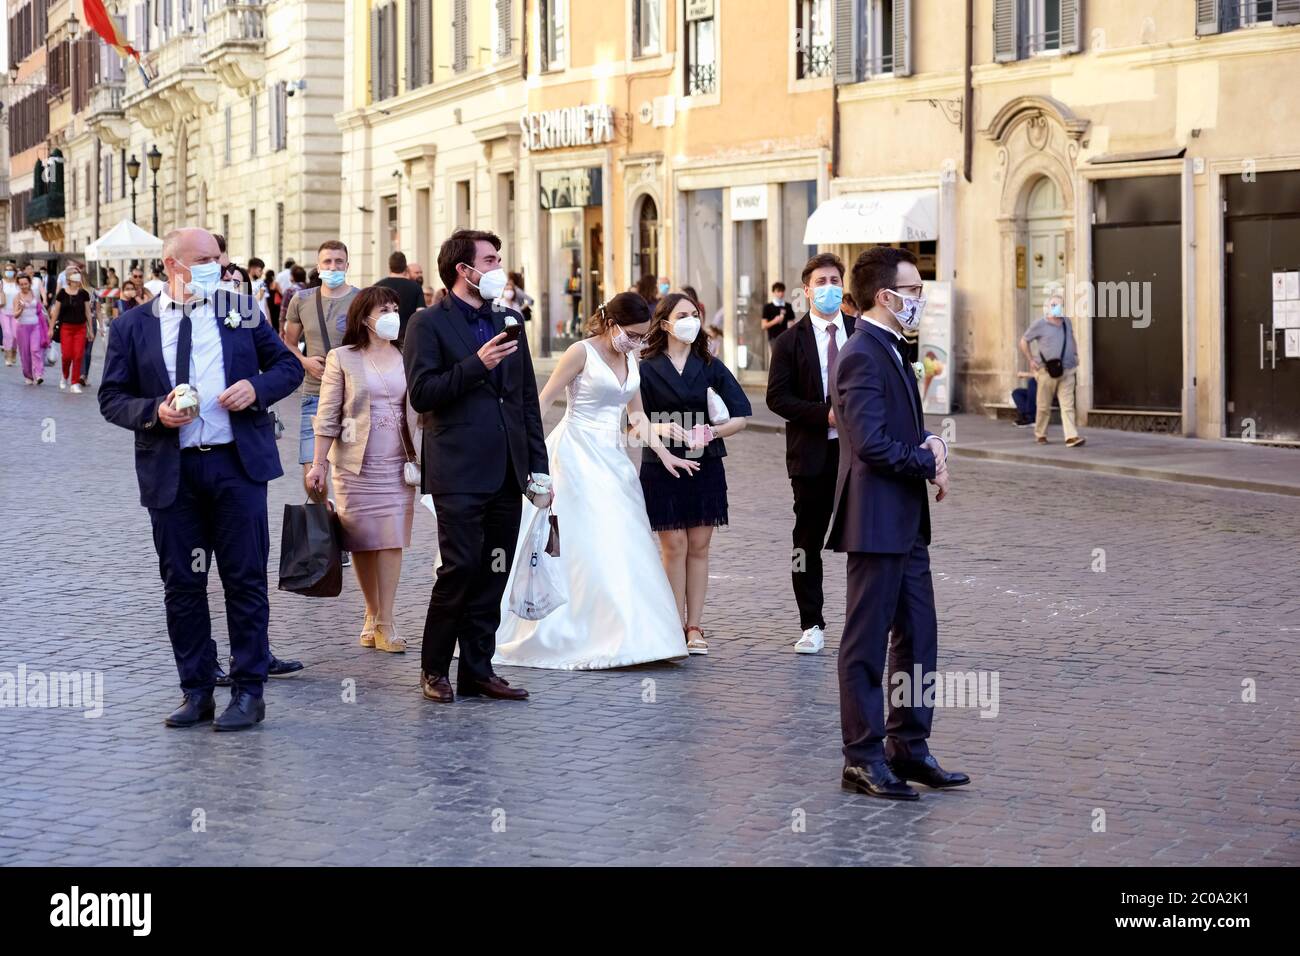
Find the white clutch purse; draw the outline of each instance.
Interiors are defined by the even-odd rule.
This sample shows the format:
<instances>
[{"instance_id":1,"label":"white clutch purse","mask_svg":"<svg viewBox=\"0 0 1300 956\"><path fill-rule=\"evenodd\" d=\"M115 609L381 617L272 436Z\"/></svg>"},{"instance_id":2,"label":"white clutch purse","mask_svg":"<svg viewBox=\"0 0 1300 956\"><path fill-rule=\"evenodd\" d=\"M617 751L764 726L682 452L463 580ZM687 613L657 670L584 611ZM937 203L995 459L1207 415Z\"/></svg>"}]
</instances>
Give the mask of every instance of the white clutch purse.
<instances>
[{"instance_id":1,"label":"white clutch purse","mask_svg":"<svg viewBox=\"0 0 1300 956\"><path fill-rule=\"evenodd\" d=\"M715 425L720 425L730 420L729 410L724 402L714 389L708 388L706 394L708 415L710 424Z\"/></svg>"},{"instance_id":2,"label":"white clutch purse","mask_svg":"<svg viewBox=\"0 0 1300 956\"><path fill-rule=\"evenodd\" d=\"M403 470L403 477L405 484L412 487L419 488L421 484L421 470L419 464L413 460L409 460L404 463Z\"/></svg>"}]
</instances>

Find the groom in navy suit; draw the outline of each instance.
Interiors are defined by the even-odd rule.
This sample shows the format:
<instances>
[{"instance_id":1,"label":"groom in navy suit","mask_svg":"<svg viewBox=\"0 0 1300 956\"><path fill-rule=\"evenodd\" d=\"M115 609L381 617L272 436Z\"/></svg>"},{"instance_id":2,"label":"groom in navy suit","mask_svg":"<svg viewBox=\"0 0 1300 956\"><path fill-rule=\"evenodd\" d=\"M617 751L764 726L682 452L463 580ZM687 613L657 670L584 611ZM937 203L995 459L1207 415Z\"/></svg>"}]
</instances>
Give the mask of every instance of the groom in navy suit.
<instances>
[{"instance_id":1,"label":"groom in navy suit","mask_svg":"<svg viewBox=\"0 0 1300 956\"><path fill-rule=\"evenodd\" d=\"M141 502L149 511L164 589L167 623L185 700L164 722L175 727L214 721L213 689L218 669L207 600L208 567L214 552L224 591L233 664L231 703L213 725L215 730L241 730L264 719L263 687L269 662L266 566L268 558L267 481L282 475L270 406L293 392L303 379L303 366L265 322L254 299L221 287L220 249L213 235L199 228L174 230L164 238L163 261L168 287L157 297L127 312L113 322L98 396L101 412L108 421L135 432L135 461ZM176 408L176 388L185 382L197 392L196 408Z\"/></svg>"},{"instance_id":2,"label":"groom in navy suit","mask_svg":"<svg viewBox=\"0 0 1300 956\"><path fill-rule=\"evenodd\" d=\"M934 708L923 703L923 686L908 686L915 673L934 675L937 664L937 624L929 558L930 522L926 481L937 486L936 502L948 495L947 444L925 430L916 374L903 360L907 348L901 332L918 328L924 304L923 287L914 255L903 249L876 246L861 254L851 272L851 293L864 311L847 343L839 352L833 376L832 402L842 444L828 548L848 553L846 615L838 660L844 762L843 788L886 799L915 800L920 796L905 781L915 781L936 789L968 784L968 776L943 770L927 748ZM904 702L883 715L887 650L891 692L895 690L894 675L903 675Z\"/></svg>"}]
</instances>

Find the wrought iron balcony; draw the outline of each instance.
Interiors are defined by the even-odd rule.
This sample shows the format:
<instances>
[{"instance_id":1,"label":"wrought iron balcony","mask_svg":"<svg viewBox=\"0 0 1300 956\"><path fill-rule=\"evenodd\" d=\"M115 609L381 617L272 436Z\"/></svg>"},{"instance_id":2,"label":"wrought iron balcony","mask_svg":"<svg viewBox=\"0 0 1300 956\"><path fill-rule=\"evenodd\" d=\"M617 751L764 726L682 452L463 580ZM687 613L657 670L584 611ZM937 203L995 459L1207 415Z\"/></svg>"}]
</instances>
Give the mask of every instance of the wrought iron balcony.
<instances>
[{"instance_id":1,"label":"wrought iron balcony","mask_svg":"<svg viewBox=\"0 0 1300 956\"><path fill-rule=\"evenodd\" d=\"M802 79L831 76L834 68L834 56L832 43L824 44L808 44L802 45L797 49L798 63L797 76Z\"/></svg>"},{"instance_id":2,"label":"wrought iron balcony","mask_svg":"<svg viewBox=\"0 0 1300 956\"><path fill-rule=\"evenodd\" d=\"M716 92L716 66L713 62L705 64L697 64L689 66L687 72L687 95L691 96L696 95L711 94Z\"/></svg>"},{"instance_id":3,"label":"wrought iron balcony","mask_svg":"<svg viewBox=\"0 0 1300 956\"><path fill-rule=\"evenodd\" d=\"M188 117L196 117L201 111L215 107L219 83L204 67L202 57L202 37L193 33L184 33L170 39L156 51L146 56L145 68L154 76L147 86L136 70L127 70L123 106L127 115L157 133L172 130L176 123Z\"/></svg>"},{"instance_id":4,"label":"wrought iron balcony","mask_svg":"<svg viewBox=\"0 0 1300 956\"><path fill-rule=\"evenodd\" d=\"M123 105L125 90L125 82L120 80L110 80L99 83L91 93L89 104L86 111L86 122L91 131L107 145L119 147L127 145L131 130L130 122L126 118Z\"/></svg>"},{"instance_id":5,"label":"wrought iron balcony","mask_svg":"<svg viewBox=\"0 0 1300 956\"><path fill-rule=\"evenodd\" d=\"M226 85L246 95L249 88L261 80L265 73L265 26L264 11L261 5L249 3L231 3L207 15L202 57L205 67Z\"/></svg>"}]
</instances>

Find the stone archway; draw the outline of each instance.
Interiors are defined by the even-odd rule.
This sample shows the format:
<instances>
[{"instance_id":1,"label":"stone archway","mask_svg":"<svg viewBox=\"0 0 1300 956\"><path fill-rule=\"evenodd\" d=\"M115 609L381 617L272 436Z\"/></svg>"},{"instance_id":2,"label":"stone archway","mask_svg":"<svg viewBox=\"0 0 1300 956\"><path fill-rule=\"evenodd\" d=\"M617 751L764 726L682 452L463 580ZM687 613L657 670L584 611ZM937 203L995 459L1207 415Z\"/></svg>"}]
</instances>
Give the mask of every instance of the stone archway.
<instances>
[{"instance_id":1,"label":"stone archway","mask_svg":"<svg viewBox=\"0 0 1300 956\"><path fill-rule=\"evenodd\" d=\"M1016 384L1016 342L1031 319L1031 305L1035 299L1029 276L1044 270L1031 268L1031 223L1034 228L1035 254L1060 256L1068 297L1073 296L1076 266L1077 182L1075 170L1080 148L1085 145L1089 122L1074 115L1064 104L1045 96L1026 96L1011 100L998 110L984 133L998 145L995 179L1000 189L998 221L1002 267L1000 277L1000 351L1002 372L999 391L1006 395ZM1060 213L1054 218L1039 208L1031 208L1031 202L1048 192L1056 193ZM1043 238L1051 239L1050 252L1043 252ZM1085 331L1078 329L1081 351Z\"/></svg>"}]
</instances>

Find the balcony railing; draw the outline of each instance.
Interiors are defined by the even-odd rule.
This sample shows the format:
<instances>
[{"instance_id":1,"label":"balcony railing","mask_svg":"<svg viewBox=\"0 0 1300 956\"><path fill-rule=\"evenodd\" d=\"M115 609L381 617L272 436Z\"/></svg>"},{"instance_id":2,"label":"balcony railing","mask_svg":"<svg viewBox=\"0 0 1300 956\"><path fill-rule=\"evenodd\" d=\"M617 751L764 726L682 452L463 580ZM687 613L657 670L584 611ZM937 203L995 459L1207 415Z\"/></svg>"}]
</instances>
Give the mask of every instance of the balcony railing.
<instances>
[{"instance_id":1,"label":"balcony railing","mask_svg":"<svg viewBox=\"0 0 1300 956\"><path fill-rule=\"evenodd\" d=\"M122 112L125 87L123 81L104 81L95 87L91 94L88 113L91 118L101 115Z\"/></svg>"},{"instance_id":2,"label":"balcony railing","mask_svg":"<svg viewBox=\"0 0 1300 956\"><path fill-rule=\"evenodd\" d=\"M692 65L688 67L686 80L687 90L687 95L691 96L695 95L710 94L716 92L716 65L712 63Z\"/></svg>"},{"instance_id":3,"label":"balcony railing","mask_svg":"<svg viewBox=\"0 0 1300 956\"><path fill-rule=\"evenodd\" d=\"M834 52L832 43L824 44L807 44L798 48L798 76L802 79L831 76L834 66Z\"/></svg>"},{"instance_id":4,"label":"balcony railing","mask_svg":"<svg viewBox=\"0 0 1300 956\"><path fill-rule=\"evenodd\" d=\"M32 225L51 220L63 220L65 213L64 195L61 190L33 197L27 204L26 216L28 224Z\"/></svg>"},{"instance_id":5,"label":"balcony railing","mask_svg":"<svg viewBox=\"0 0 1300 956\"><path fill-rule=\"evenodd\" d=\"M260 47L265 41L265 24L263 7L256 4L235 3L221 8L206 17L206 34L203 40L204 50L210 53L226 43L247 47Z\"/></svg>"},{"instance_id":6,"label":"balcony railing","mask_svg":"<svg viewBox=\"0 0 1300 956\"><path fill-rule=\"evenodd\" d=\"M158 79L165 79L170 75L189 69L196 70L202 69L203 38L199 34L185 33L174 37L165 43L158 51L155 62Z\"/></svg>"}]
</instances>

